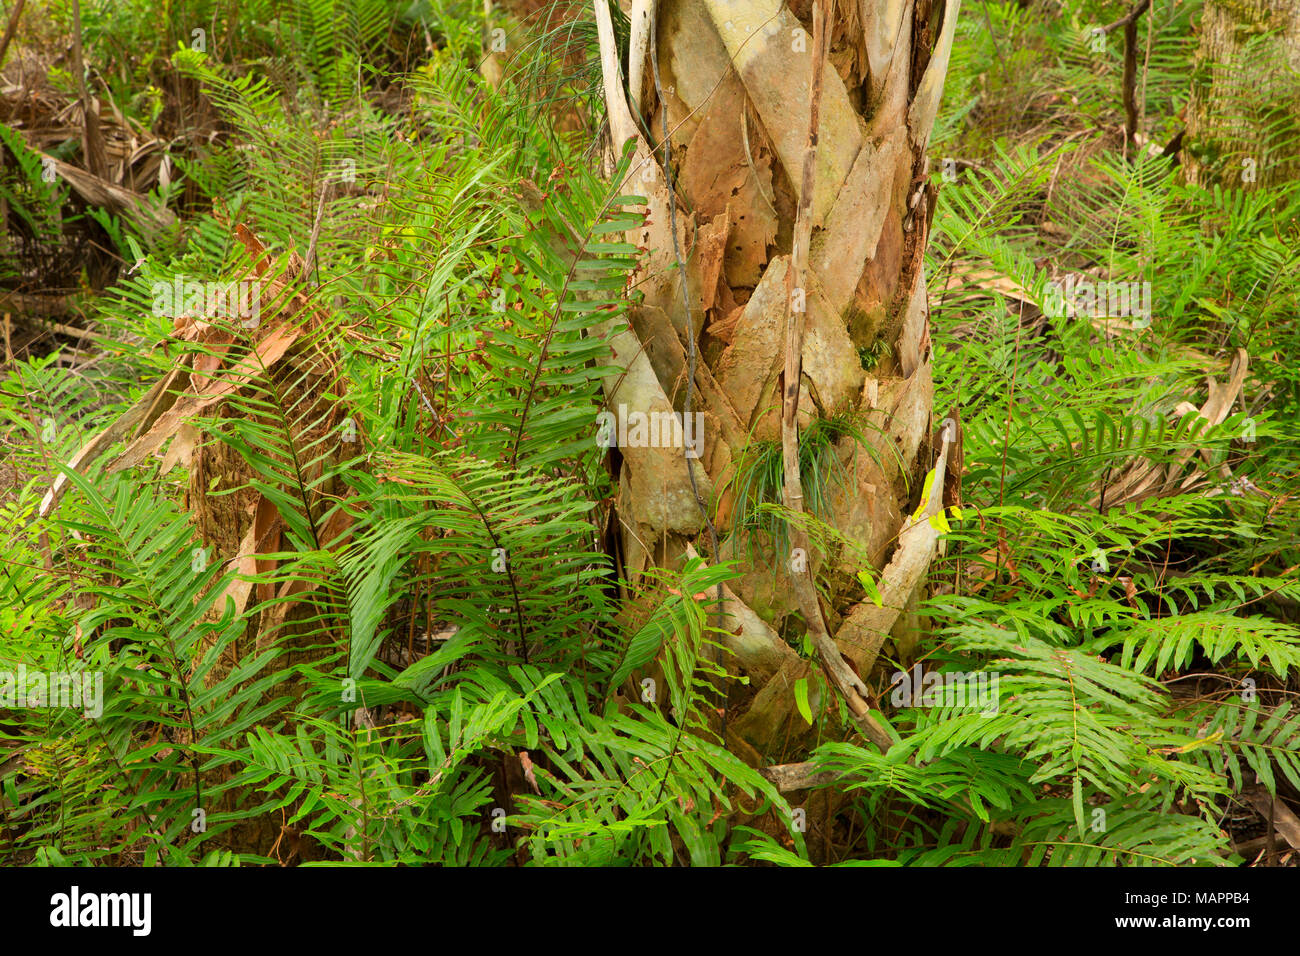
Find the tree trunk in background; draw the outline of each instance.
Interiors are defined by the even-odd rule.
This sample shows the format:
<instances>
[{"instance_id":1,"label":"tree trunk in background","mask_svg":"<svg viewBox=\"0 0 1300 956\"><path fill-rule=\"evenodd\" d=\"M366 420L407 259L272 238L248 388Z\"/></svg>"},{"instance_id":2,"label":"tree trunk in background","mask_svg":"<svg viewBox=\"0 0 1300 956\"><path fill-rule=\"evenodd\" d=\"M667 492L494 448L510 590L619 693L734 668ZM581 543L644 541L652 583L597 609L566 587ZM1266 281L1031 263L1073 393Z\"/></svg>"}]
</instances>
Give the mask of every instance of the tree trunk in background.
<instances>
[{"instance_id":1,"label":"tree trunk in background","mask_svg":"<svg viewBox=\"0 0 1300 956\"><path fill-rule=\"evenodd\" d=\"M813 2L680 0L633 4L630 64L619 61L604 0L595 0L614 151L633 138L637 152L624 192L648 197L648 222L631 240L648 251L637 284L645 299L631 310L631 329L614 338L615 362L628 373L607 380L607 409L646 413L685 409L690 348L698 355L690 408L703 413L703 445L693 488L682 449L622 447L617 505L626 579L633 581L650 566L678 566L696 548L710 560L737 560L746 573L724 594L730 670L749 674L749 691L733 693L727 743L752 762L780 760L798 749L809 725L796 715L792 688L811 668L792 648L801 632L826 632L821 662L869 736L884 738L867 713L867 679L883 643L916 592L938 538L932 522L943 474L926 510L920 483L940 446L932 442L932 381L923 257L934 196L927 178L926 146L939 103L960 4L952 0L839 0L826 23L829 52L823 74L808 205L812 239L801 255L794 249L811 115L814 66ZM867 442L842 437L835 446L846 480L830 483L820 517L852 543L780 552L767 534L740 526L734 476L748 446L776 448L782 438L782 400L787 321L793 315L804 327L797 417L801 435L815 419L852 414ZM671 150L679 250L684 267L686 308L673 240L662 136L666 125ZM820 582L823 623L811 625L797 596ZM856 574L865 568L879 578L884 607L869 601ZM653 16L656 36L644 61L637 60ZM809 681L814 714L826 699L817 680ZM705 507L723 544L713 556ZM804 275L801 288L788 288L790 271Z\"/></svg>"},{"instance_id":2,"label":"tree trunk in background","mask_svg":"<svg viewBox=\"0 0 1300 956\"><path fill-rule=\"evenodd\" d=\"M1215 184L1236 188L1277 183L1300 177L1300 6L1293 0L1207 0L1200 25L1200 40L1188 111L1188 129L1184 147L1186 181L1205 187Z\"/></svg>"}]
</instances>

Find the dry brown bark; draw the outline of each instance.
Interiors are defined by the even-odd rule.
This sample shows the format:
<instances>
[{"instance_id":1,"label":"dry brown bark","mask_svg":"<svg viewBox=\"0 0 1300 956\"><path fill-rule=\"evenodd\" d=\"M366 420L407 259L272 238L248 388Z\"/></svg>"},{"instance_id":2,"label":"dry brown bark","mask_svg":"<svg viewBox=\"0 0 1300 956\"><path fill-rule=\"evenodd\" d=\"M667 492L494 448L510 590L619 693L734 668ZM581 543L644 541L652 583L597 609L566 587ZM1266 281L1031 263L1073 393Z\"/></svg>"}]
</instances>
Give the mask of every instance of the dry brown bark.
<instances>
[{"instance_id":1,"label":"dry brown bark","mask_svg":"<svg viewBox=\"0 0 1300 956\"><path fill-rule=\"evenodd\" d=\"M625 574L632 583L650 566L678 566L693 546L712 560L738 560L745 572L725 593L726 620L736 627L731 668L748 672L754 691L730 729L755 751L771 759L807 728L795 712L791 687L810 667L788 648L787 636L807 630L820 647L821 663L866 735L886 747L889 739L869 715L868 679L882 645L922 578L938 535L929 521L940 501L920 502L921 480L942 448L932 442L932 383L923 256L934 195L927 176L926 147L940 99L959 3L924 0L809 2L695 0L631 3L633 61L644 48L650 63L620 63L607 10L596 2L613 154L631 139L636 152L624 191L647 197L647 222L630 240L646 250L628 328L614 339L614 363L629 374L608 379L606 407L642 411L695 409L704 413L704 443L693 481L681 449L623 448L617 503ZM734 473L749 442L785 440L786 508L801 512L804 492L792 468L794 436L816 418L848 413L860 421L867 447L845 438L836 449L848 475L846 486L833 489L826 521L860 547L818 551L796 527L790 543L807 557L806 565L735 524ZM882 577L883 609L869 601L855 575L865 568ZM711 555L710 518L723 544ZM692 352L697 359L693 383L687 386ZM641 78L629 94L624 77Z\"/></svg>"}]
</instances>

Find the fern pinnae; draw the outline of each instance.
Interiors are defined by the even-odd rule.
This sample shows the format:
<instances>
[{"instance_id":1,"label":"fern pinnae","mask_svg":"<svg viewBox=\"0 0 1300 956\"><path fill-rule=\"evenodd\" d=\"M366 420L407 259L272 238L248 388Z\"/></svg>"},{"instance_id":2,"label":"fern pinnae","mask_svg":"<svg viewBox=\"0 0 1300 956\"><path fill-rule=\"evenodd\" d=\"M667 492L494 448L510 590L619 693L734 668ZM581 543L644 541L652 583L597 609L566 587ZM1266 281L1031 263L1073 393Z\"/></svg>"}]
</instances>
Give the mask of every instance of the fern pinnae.
<instances>
[{"instance_id":1,"label":"fern pinnae","mask_svg":"<svg viewBox=\"0 0 1300 956\"><path fill-rule=\"evenodd\" d=\"M507 552L501 548L500 542L488 518L484 513L478 501L472 496L466 496L493 545L494 553L500 553L504 558L505 570L511 593L515 616L516 631L520 645L522 660L525 665L529 664L528 645L524 630L524 623L517 581Z\"/></svg>"},{"instance_id":2,"label":"fern pinnae","mask_svg":"<svg viewBox=\"0 0 1300 956\"><path fill-rule=\"evenodd\" d=\"M115 535L119 544L124 547L123 554L136 572L136 577L144 586L145 610L151 613L159 624L160 634L167 643L168 661L172 669L172 677L178 692L192 743L199 739L185 673L178 651L171 637L168 617L158 597L153 591L152 583L137 563L133 543L115 517L115 508L109 506L92 483L75 469L65 468L64 473L80 490L93 510L104 523L102 527ZM203 793L196 752L187 746L186 750L193 775L196 809L203 808ZM190 593L203 590L211 585L219 569L213 566Z\"/></svg>"},{"instance_id":3,"label":"fern pinnae","mask_svg":"<svg viewBox=\"0 0 1300 956\"><path fill-rule=\"evenodd\" d=\"M595 215L589 217L583 234L577 235L567 217L560 219L567 226L566 233L556 234L556 251L567 250L563 254L571 260L561 284L555 292L556 301L545 330L524 395L518 423L510 452L511 468L518 466L519 451L528 415L534 401L543 367L559 322L569 297L570 288L580 267L587 261L584 256L606 215L623 197L610 190L604 198ZM632 153L628 152L621 160L612 178L614 183L621 183L631 162ZM582 310L589 313L603 306L594 302L592 308ZM614 244L610 251L621 251L622 244ZM576 242L576 247L565 249L571 242ZM578 295L580 301L587 296ZM626 251L633 251L629 245Z\"/></svg>"}]
</instances>

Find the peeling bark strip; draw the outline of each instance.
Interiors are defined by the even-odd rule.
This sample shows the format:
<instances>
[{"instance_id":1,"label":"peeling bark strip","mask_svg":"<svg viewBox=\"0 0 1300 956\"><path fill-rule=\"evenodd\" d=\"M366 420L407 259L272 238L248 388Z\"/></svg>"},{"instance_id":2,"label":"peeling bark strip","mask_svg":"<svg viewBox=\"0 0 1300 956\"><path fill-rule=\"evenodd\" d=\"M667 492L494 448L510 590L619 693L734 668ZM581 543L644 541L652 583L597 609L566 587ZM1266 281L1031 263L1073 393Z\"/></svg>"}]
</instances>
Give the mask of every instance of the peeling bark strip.
<instances>
[{"instance_id":1,"label":"peeling bark strip","mask_svg":"<svg viewBox=\"0 0 1300 956\"><path fill-rule=\"evenodd\" d=\"M656 0L633 0L630 22L631 27L629 49L628 90L634 118L640 119L642 115L642 91L645 75L644 68L649 47L653 21L656 15Z\"/></svg>"},{"instance_id":2,"label":"peeling bark strip","mask_svg":"<svg viewBox=\"0 0 1300 956\"><path fill-rule=\"evenodd\" d=\"M810 114L790 267L786 272L785 344L782 409L782 454L785 506L795 513L803 512L803 493L799 462L797 417L802 374L802 354L806 295L804 291L811 231L812 199L815 180L815 164L822 84L827 46L824 3L815 1L813 9L814 30L813 37ZM820 648L827 633L809 570L793 573L796 589L804 616ZM791 529L791 540L795 547L807 552L809 548L808 536L796 522Z\"/></svg>"},{"instance_id":3,"label":"peeling bark strip","mask_svg":"<svg viewBox=\"0 0 1300 956\"><path fill-rule=\"evenodd\" d=\"M782 456L785 506L795 515L802 514L804 500L799 458L798 425L806 303L805 282L811 236L821 98L828 43L826 0L817 0L813 7L812 71L809 122L790 266L787 271L786 332L782 409ZM795 568L791 562L791 576L804 620L829 677L849 706L862 731L884 751L892 743L888 735L870 715L866 697L870 694L862 679L849 668L827 630L810 564ZM811 552L809 538L798 520L787 523L793 548L806 554Z\"/></svg>"},{"instance_id":4,"label":"peeling bark strip","mask_svg":"<svg viewBox=\"0 0 1300 956\"><path fill-rule=\"evenodd\" d=\"M916 495L931 455L932 386L923 255L933 203L924 159L956 30L957 0L820 0L792 7L781 0L637 0L631 6L631 42L623 63L604 0L594 2L613 157L631 141L634 157L623 192L646 197L646 222L625 239L646 250L634 283L644 294L613 341L622 377L607 378L608 400L632 413L684 413L688 395L698 396L705 426L696 476L721 546L711 549L680 449L629 449L622 458L617 499L624 572L632 586L649 567L677 567L698 549L711 561L734 561L742 573L722 593L730 664L750 676L750 691L737 684L729 704L728 745L751 762L792 759L814 734L795 706L794 686L806 690L814 714L825 705L824 685L790 646L806 628L833 687L845 698L860 730L884 750L890 732L871 716L872 663L923 578L939 534ZM800 471L799 436L821 417L849 416L868 438L840 440L833 448L847 478L841 483ZM785 524L800 564L751 518L778 500L797 518ZM781 456L780 486L764 488L762 501L747 498L752 461L758 454ZM813 551L808 524L815 516L856 546ZM861 570L880 578L888 607L862 606ZM826 482L824 510L800 523L811 481Z\"/></svg>"}]
</instances>

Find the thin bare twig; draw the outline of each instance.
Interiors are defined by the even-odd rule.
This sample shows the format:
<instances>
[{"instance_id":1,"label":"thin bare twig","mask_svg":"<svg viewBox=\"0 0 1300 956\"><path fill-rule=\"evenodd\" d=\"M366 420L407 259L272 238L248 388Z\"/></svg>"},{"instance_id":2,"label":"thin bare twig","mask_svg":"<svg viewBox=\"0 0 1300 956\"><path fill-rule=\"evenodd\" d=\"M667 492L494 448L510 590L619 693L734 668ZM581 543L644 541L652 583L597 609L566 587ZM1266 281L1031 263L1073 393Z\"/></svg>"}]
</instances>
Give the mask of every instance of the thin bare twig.
<instances>
[{"instance_id":1,"label":"thin bare twig","mask_svg":"<svg viewBox=\"0 0 1300 956\"><path fill-rule=\"evenodd\" d=\"M1121 27L1127 26L1135 22L1150 6L1152 0L1140 0L1127 15L1103 27L1099 28L1103 34L1108 34Z\"/></svg>"},{"instance_id":2,"label":"thin bare twig","mask_svg":"<svg viewBox=\"0 0 1300 956\"><path fill-rule=\"evenodd\" d=\"M103 138L99 126L98 113L90 96L85 77L86 68L83 61L82 34L79 0L73 0L72 6L73 24L72 51L73 63L83 114L83 157L87 172L102 179L108 179L108 165Z\"/></svg>"},{"instance_id":3,"label":"thin bare twig","mask_svg":"<svg viewBox=\"0 0 1300 956\"><path fill-rule=\"evenodd\" d=\"M4 59L25 5L25 0L17 0L10 14L9 20L3 37L0 41L0 65L3 65Z\"/></svg>"}]
</instances>

